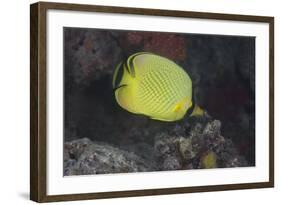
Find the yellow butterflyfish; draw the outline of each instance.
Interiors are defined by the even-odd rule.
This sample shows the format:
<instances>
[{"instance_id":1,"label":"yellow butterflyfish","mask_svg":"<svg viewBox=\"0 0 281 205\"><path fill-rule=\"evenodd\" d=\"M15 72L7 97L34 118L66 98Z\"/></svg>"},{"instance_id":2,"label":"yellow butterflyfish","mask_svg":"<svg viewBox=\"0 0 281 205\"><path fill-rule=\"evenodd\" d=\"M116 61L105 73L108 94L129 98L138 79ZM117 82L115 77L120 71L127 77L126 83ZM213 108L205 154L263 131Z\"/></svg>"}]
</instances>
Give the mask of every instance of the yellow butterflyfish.
<instances>
[{"instance_id":1,"label":"yellow butterflyfish","mask_svg":"<svg viewBox=\"0 0 281 205\"><path fill-rule=\"evenodd\" d=\"M203 115L203 110L194 104L193 96L192 81L188 74L178 65L174 62L164 57L154 54L146 52L140 52L132 55L124 62L119 63L113 75L113 86L117 103L123 108L131 113L140 114L148 116L152 119L164 121L174 121L182 119L187 113L191 116L196 115Z\"/></svg>"}]
</instances>

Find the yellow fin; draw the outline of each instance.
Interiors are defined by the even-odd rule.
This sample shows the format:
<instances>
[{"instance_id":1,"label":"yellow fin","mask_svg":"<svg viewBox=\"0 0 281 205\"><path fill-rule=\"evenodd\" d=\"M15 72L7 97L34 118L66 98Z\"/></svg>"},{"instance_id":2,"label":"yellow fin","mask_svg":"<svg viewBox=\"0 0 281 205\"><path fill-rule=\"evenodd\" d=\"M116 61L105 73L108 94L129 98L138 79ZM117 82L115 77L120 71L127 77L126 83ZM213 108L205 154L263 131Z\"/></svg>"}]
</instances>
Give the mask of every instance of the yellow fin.
<instances>
[{"instance_id":1,"label":"yellow fin","mask_svg":"<svg viewBox=\"0 0 281 205\"><path fill-rule=\"evenodd\" d=\"M196 104L193 110L193 111L190 116L203 116L204 112L204 110L202 109L197 105Z\"/></svg>"}]
</instances>

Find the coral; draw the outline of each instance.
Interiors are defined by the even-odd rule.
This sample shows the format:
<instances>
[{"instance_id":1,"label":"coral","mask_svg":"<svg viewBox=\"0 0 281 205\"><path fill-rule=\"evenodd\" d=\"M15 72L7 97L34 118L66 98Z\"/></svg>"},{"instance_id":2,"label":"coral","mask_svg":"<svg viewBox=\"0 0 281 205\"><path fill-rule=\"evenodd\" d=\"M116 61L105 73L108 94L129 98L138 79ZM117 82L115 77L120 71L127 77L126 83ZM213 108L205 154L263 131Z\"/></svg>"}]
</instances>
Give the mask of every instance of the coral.
<instances>
[{"instance_id":1,"label":"coral","mask_svg":"<svg viewBox=\"0 0 281 205\"><path fill-rule=\"evenodd\" d=\"M174 170L193 169L223 167L236 167L247 166L247 163L243 157L239 155L230 139L225 138L221 134L221 122L213 119L206 114L200 118L192 118L183 120L180 125L172 126L155 135L150 133L148 137L154 138L154 142L151 146L149 143L140 143L134 146L121 147L110 145L106 143L94 142L86 138L71 141L65 143L64 164L64 175L98 174L126 172L158 171L165 170ZM139 136L141 140L145 140L145 137ZM138 135L141 133L134 133Z\"/></svg>"},{"instance_id":2,"label":"coral","mask_svg":"<svg viewBox=\"0 0 281 205\"><path fill-rule=\"evenodd\" d=\"M155 144L154 146L157 158L157 162L159 167L164 170L168 167L177 167L174 169L203 168L226 167L247 166L247 163L244 158L240 156L231 141L221 135L221 122L218 120L214 120L206 114L200 119L197 118L187 119L183 122L183 126L176 125L170 132L162 132L155 137ZM174 160L165 160L172 158Z\"/></svg>"}]
</instances>

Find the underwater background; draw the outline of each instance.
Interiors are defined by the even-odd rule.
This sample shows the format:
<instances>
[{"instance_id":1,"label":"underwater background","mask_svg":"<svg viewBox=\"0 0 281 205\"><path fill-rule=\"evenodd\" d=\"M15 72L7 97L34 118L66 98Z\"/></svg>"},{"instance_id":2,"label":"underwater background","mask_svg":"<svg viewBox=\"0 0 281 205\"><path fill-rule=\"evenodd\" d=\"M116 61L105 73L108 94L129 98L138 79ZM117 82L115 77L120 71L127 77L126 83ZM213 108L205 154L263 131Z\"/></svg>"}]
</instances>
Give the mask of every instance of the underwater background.
<instances>
[{"instance_id":1,"label":"underwater background","mask_svg":"<svg viewBox=\"0 0 281 205\"><path fill-rule=\"evenodd\" d=\"M64 27L64 34L64 175L75 175L117 173L208 168L219 168L255 166L255 38L251 37L154 32L90 29L86 28L74 28ZM142 51L151 52L170 59L182 67L188 73L192 80L194 88L194 95L196 103L206 111L203 117L187 117L182 120L174 122L164 122L152 120L147 117L130 113L122 109L116 102L112 87L112 75L117 65L131 55Z\"/></svg>"}]
</instances>

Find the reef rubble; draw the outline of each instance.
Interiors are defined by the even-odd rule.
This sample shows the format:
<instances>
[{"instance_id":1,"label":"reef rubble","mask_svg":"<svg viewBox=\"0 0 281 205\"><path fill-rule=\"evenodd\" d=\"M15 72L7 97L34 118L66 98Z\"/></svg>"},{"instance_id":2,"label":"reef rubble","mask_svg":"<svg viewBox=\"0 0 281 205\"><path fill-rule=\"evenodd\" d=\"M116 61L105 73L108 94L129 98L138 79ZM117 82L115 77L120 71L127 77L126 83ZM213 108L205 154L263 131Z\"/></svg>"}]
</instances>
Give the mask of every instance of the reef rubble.
<instances>
[{"instance_id":1,"label":"reef rubble","mask_svg":"<svg viewBox=\"0 0 281 205\"><path fill-rule=\"evenodd\" d=\"M222 136L221 131L221 121L213 119L206 113L203 117L195 117L184 119L179 123L150 137L155 138L152 144L142 143L142 148L147 153L144 156L142 152L133 152L119 146L115 146L102 142L93 141L87 138L83 138L65 142L64 147L64 175L78 175L97 174L120 173L176 170L215 168L242 167L248 165L244 157L240 156L233 143L229 138ZM131 150L137 150L136 148Z\"/></svg>"}]
</instances>

